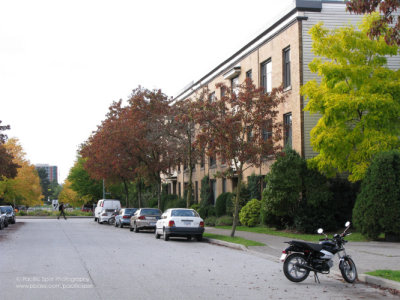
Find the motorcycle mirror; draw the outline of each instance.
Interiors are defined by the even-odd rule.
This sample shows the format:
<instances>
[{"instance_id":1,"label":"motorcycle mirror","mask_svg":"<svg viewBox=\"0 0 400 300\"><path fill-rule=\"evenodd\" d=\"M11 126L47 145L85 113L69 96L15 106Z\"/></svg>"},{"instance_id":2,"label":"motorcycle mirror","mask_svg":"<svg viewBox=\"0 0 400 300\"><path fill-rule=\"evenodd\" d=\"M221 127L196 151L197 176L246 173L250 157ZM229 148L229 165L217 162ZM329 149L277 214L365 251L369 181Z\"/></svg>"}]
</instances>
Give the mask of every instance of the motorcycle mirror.
<instances>
[{"instance_id":1,"label":"motorcycle mirror","mask_svg":"<svg viewBox=\"0 0 400 300\"><path fill-rule=\"evenodd\" d=\"M323 233L323 229L321 228L320 228L317 230L318 234L322 234Z\"/></svg>"},{"instance_id":2,"label":"motorcycle mirror","mask_svg":"<svg viewBox=\"0 0 400 300\"><path fill-rule=\"evenodd\" d=\"M345 224L345 227L349 227L350 226L350 222L348 220Z\"/></svg>"}]
</instances>

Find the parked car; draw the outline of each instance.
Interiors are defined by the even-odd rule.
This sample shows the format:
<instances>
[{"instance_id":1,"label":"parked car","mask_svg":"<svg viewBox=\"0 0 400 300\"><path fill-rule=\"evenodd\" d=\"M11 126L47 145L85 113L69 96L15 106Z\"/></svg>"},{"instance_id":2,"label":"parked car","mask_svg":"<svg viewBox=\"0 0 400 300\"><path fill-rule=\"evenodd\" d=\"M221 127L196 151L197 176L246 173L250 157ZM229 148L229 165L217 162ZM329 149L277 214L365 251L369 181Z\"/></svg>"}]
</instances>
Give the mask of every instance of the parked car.
<instances>
[{"instance_id":1,"label":"parked car","mask_svg":"<svg viewBox=\"0 0 400 300\"><path fill-rule=\"evenodd\" d=\"M84 212L93 212L93 205L89 204L85 204L83 205L82 206L81 211Z\"/></svg>"},{"instance_id":2,"label":"parked car","mask_svg":"<svg viewBox=\"0 0 400 300\"><path fill-rule=\"evenodd\" d=\"M6 210L6 214L7 218L9 224L15 224L16 220L15 211L13 207L11 206L0 206L0 208L4 208Z\"/></svg>"},{"instance_id":3,"label":"parked car","mask_svg":"<svg viewBox=\"0 0 400 300\"><path fill-rule=\"evenodd\" d=\"M121 228L125 225L130 225L130 220L131 218L137 210L137 208L123 208L125 209L121 209L119 213L115 218L115 227L119 227L118 226Z\"/></svg>"},{"instance_id":4,"label":"parked car","mask_svg":"<svg viewBox=\"0 0 400 300\"><path fill-rule=\"evenodd\" d=\"M139 231L139 230L146 229L150 229L154 231L155 229L156 223L159 218L160 220L161 212L159 209L155 208L142 208L137 210L131 218L130 221L130 231L140 232Z\"/></svg>"},{"instance_id":5,"label":"parked car","mask_svg":"<svg viewBox=\"0 0 400 300\"><path fill-rule=\"evenodd\" d=\"M162 234L164 240L168 241L170 237L186 237L189 241L193 236L199 241L201 241L203 236L204 230L204 221L195 210L191 209L181 208L173 208L165 211L157 222L156 225L155 236L158 240Z\"/></svg>"},{"instance_id":6,"label":"parked car","mask_svg":"<svg viewBox=\"0 0 400 300\"><path fill-rule=\"evenodd\" d=\"M0 210L0 230L2 230L5 226L6 228L6 214L3 214ZM8 226L8 223L7 224Z\"/></svg>"},{"instance_id":7,"label":"parked car","mask_svg":"<svg viewBox=\"0 0 400 300\"><path fill-rule=\"evenodd\" d=\"M96 209L95 207L94 221L96 221L99 223L108 222L108 220L111 216L117 209L118 212L121 208L121 204L119 200L111 199L100 199L97 204Z\"/></svg>"},{"instance_id":8,"label":"parked car","mask_svg":"<svg viewBox=\"0 0 400 300\"><path fill-rule=\"evenodd\" d=\"M0 206L0 212L3 216L4 214L5 220L5 224L4 222L5 227L8 227L9 224L11 224L12 217L11 214L7 213L7 211L5 207L4 206Z\"/></svg>"}]
</instances>

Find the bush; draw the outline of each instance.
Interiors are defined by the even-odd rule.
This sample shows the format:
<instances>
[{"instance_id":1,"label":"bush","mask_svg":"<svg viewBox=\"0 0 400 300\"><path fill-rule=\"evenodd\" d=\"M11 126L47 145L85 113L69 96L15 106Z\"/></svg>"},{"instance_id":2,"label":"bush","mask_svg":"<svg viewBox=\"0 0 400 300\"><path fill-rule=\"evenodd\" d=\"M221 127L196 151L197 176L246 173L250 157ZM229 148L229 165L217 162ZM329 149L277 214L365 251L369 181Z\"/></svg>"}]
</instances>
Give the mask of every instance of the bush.
<instances>
[{"instance_id":1,"label":"bush","mask_svg":"<svg viewBox=\"0 0 400 300\"><path fill-rule=\"evenodd\" d=\"M227 201L231 201L232 195L232 193L227 192L225 193L220 194L216 200L216 206L215 204L216 212L216 216L219 217L227 214Z\"/></svg>"},{"instance_id":2,"label":"bush","mask_svg":"<svg viewBox=\"0 0 400 300\"><path fill-rule=\"evenodd\" d=\"M186 208L186 202L184 199L180 198L176 195L167 195L169 196L164 203L163 209L164 211L170 208Z\"/></svg>"},{"instance_id":3,"label":"bush","mask_svg":"<svg viewBox=\"0 0 400 300\"><path fill-rule=\"evenodd\" d=\"M204 221L205 225L208 226L215 226L216 224L216 220L218 219L214 216L213 216L206 218Z\"/></svg>"},{"instance_id":4,"label":"bush","mask_svg":"<svg viewBox=\"0 0 400 300\"><path fill-rule=\"evenodd\" d=\"M353 213L353 218L356 228L364 235L372 239L376 239L380 233L384 232L386 238L393 237L400 240L400 151L394 150L381 153L376 156L369 167L361 186L361 191L357 198Z\"/></svg>"},{"instance_id":5,"label":"bush","mask_svg":"<svg viewBox=\"0 0 400 300\"><path fill-rule=\"evenodd\" d=\"M212 194L210 186L210 181L208 176L204 176L202 180L201 181L200 198L201 202L200 200L201 205L206 205L213 204Z\"/></svg>"},{"instance_id":6,"label":"bush","mask_svg":"<svg viewBox=\"0 0 400 300\"><path fill-rule=\"evenodd\" d=\"M198 212L198 211L200 208L200 204L196 203L197 204L193 204L189 207L192 209L193 209Z\"/></svg>"},{"instance_id":7,"label":"bush","mask_svg":"<svg viewBox=\"0 0 400 300\"><path fill-rule=\"evenodd\" d=\"M260 222L260 217L261 201L256 199L252 199L242 208L239 214L239 217L241 224L249 227L253 227L259 224Z\"/></svg>"},{"instance_id":8,"label":"bush","mask_svg":"<svg viewBox=\"0 0 400 300\"><path fill-rule=\"evenodd\" d=\"M224 215L226 216L222 216L217 219L216 220L216 225L219 226L232 226L233 224L233 217L231 216Z\"/></svg>"},{"instance_id":9,"label":"bush","mask_svg":"<svg viewBox=\"0 0 400 300\"><path fill-rule=\"evenodd\" d=\"M206 219L208 217L214 216L216 215L215 211L215 207L211 205L201 205L197 211L203 219Z\"/></svg>"},{"instance_id":10,"label":"bush","mask_svg":"<svg viewBox=\"0 0 400 300\"><path fill-rule=\"evenodd\" d=\"M248 177L248 189L250 193L250 198L253 199L261 200L261 191L262 177L264 176L256 175L253 173L252 175Z\"/></svg>"}]
</instances>

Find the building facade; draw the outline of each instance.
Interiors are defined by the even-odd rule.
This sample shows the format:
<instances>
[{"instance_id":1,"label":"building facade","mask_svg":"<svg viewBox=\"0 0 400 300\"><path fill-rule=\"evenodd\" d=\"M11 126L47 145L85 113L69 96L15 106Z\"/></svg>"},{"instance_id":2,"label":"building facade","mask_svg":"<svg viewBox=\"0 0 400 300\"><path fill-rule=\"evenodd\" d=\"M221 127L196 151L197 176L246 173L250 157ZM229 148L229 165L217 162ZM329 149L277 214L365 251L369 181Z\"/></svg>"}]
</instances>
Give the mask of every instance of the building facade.
<instances>
[{"instance_id":1,"label":"building facade","mask_svg":"<svg viewBox=\"0 0 400 300\"><path fill-rule=\"evenodd\" d=\"M36 164L35 167L36 169L40 168L44 168L45 169L47 173L48 179L50 183L54 181L57 183L58 183L58 168L57 166L53 166L46 164Z\"/></svg>"},{"instance_id":2,"label":"building facade","mask_svg":"<svg viewBox=\"0 0 400 300\"><path fill-rule=\"evenodd\" d=\"M310 132L319 119L319 115L311 115L303 110L307 103L300 93L301 86L308 81L316 78L315 74L311 73L308 66L314 57L311 48L312 41L308 31L319 22L323 22L328 29L349 25L357 25L361 20L363 16L347 13L344 1L307 1L297 0L280 16L271 22L266 29L238 51L200 79L184 89L175 99L179 101L190 97L206 85L210 92L218 96L220 92L215 86L222 82L233 88L236 84L244 82L247 77L251 77L254 83L258 86L263 87L266 92L283 84L287 98L285 102L279 108L280 121L285 125L284 144L293 148L304 158L309 158L315 155L310 144ZM222 165L216 160L212 158L206 158L204 162L198 162L193 168L193 186L194 202L200 202L201 179L207 174L211 180L211 185L215 200L221 193L234 191L236 184L235 178L214 178L216 173L225 169L227 165ZM189 172L181 165L172 176L165 178L165 182L169 184L168 190L171 193L183 196L185 187L187 185ZM250 174L261 175L266 175L272 162L268 162L260 168L251 168L247 170L243 177L245 181ZM400 56L388 59L388 66L398 69L400 65Z\"/></svg>"}]
</instances>

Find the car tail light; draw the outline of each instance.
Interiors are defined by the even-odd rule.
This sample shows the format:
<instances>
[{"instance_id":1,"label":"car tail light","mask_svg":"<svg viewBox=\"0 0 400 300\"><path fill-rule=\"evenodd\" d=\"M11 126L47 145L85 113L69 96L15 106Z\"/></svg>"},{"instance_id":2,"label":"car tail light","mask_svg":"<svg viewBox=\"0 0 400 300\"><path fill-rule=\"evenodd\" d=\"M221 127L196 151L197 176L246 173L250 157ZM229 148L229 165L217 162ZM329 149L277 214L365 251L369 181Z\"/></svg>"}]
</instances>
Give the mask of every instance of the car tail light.
<instances>
[{"instance_id":1,"label":"car tail light","mask_svg":"<svg viewBox=\"0 0 400 300\"><path fill-rule=\"evenodd\" d=\"M102 208L104 206L104 202L102 202L101 205Z\"/></svg>"},{"instance_id":2,"label":"car tail light","mask_svg":"<svg viewBox=\"0 0 400 300\"><path fill-rule=\"evenodd\" d=\"M202 220L199 225L200 227L204 227L204 222Z\"/></svg>"},{"instance_id":3,"label":"car tail light","mask_svg":"<svg viewBox=\"0 0 400 300\"><path fill-rule=\"evenodd\" d=\"M106 212L101 215L103 216L107 216L107 213Z\"/></svg>"},{"instance_id":4,"label":"car tail light","mask_svg":"<svg viewBox=\"0 0 400 300\"><path fill-rule=\"evenodd\" d=\"M168 224L169 227L174 227L175 226L175 222L172 220L170 220Z\"/></svg>"},{"instance_id":5,"label":"car tail light","mask_svg":"<svg viewBox=\"0 0 400 300\"><path fill-rule=\"evenodd\" d=\"M139 216L139 218L137 219L144 220L147 218L145 216Z\"/></svg>"},{"instance_id":6,"label":"car tail light","mask_svg":"<svg viewBox=\"0 0 400 300\"><path fill-rule=\"evenodd\" d=\"M123 219L127 219L131 217L129 215L125 215L124 214Z\"/></svg>"}]
</instances>

